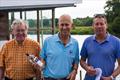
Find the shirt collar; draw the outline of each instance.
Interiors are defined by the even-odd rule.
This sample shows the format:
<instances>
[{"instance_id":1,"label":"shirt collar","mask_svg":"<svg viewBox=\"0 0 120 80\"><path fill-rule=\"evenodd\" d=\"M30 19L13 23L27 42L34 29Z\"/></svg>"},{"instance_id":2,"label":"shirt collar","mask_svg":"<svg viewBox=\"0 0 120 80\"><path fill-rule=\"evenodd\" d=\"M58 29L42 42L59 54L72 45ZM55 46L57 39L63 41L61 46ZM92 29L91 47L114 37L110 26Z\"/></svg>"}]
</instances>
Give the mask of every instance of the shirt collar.
<instances>
[{"instance_id":1,"label":"shirt collar","mask_svg":"<svg viewBox=\"0 0 120 80\"><path fill-rule=\"evenodd\" d=\"M21 46L25 45L27 39L26 37L22 44L18 44L18 42L17 42L15 38L14 40L16 45Z\"/></svg>"},{"instance_id":2,"label":"shirt collar","mask_svg":"<svg viewBox=\"0 0 120 80\"><path fill-rule=\"evenodd\" d=\"M56 36L56 40L55 38L56 42L58 42L62 43L59 37L59 33L54 35ZM66 44L68 45L72 44L72 41L71 36L70 34L70 39L68 43Z\"/></svg>"},{"instance_id":3,"label":"shirt collar","mask_svg":"<svg viewBox=\"0 0 120 80\"><path fill-rule=\"evenodd\" d=\"M105 43L105 41L109 41L110 35L108 32L106 38L104 41ZM97 41L96 40L96 35L93 35L93 40Z\"/></svg>"}]
</instances>

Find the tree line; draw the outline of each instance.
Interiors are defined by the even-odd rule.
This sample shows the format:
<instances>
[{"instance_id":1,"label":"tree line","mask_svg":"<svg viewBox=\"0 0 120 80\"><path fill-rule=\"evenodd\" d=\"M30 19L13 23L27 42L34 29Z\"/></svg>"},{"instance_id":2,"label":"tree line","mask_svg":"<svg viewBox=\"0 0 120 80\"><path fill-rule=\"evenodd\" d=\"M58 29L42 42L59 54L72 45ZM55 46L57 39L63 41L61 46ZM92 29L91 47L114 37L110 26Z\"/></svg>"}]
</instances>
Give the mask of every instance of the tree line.
<instances>
[{"instance_id":1,"label":"tree line","mask_svg":"<svg viewBox=\"0 0 120 80\"><path fill-rule=\"evenodd\" d=\"M120 37L120 0L110 0L106 1L106 4L104 8L105 12L105 17L106 15L108 23L108 27L109 33L111 33L119 37ZM73 32L76 33L80 33L78 32L79 30L80 28L81 30L81 27L85 28L84 27L88 26L87 27L91 27L92 25L93 17L90 17L88 16L84 18L79 18L73 19L74 27L74 29L78 29L78 30L74 30ZM40 23L43 23L40 25L42 25L47 28L47 27L51 27L51 19L44 18L42 21L40 19ZM30 28L32 28L36 27L36 23L37 21L32 19L28 19L29 24ZM58 18L55 18L55 26L57 29L58 23ZM91 33L93 32L89 32L92 31L91 29L88 29L89 31L86 30L87 32ZM84 31L85 29L87 29L88 28L86 28L82 30Z\"/></svg>"},{"instance_id":2,"label":"tree line","mask_svg":"<svg viewBox=\"0 0 120 80\"><path fill-rule=\"evenodd\" d=\"M79 18L73 19L74 26L78 27L85 26L92 26L92 22L93 18L91 17L88 17L84 18ZM46 19L48 18L42 20L42 24L44 27L50 27L51 25L51 19ZM33 19L29 19L26 21L28 21L30 28L36 27L36 25L37 21ZM59 26L58 25L58 18L55 18L55 27ZM40 24L41 22L41 21L39 22Z\"/></svg>"}]
</instances>

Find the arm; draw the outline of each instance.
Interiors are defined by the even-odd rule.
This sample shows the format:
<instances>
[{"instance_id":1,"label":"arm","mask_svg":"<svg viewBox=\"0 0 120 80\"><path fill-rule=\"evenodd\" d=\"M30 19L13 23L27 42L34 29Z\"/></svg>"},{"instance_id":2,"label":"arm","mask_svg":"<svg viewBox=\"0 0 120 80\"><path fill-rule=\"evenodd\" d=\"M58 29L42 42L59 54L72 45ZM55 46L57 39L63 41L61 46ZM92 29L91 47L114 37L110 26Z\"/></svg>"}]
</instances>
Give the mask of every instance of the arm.
<instances>
[{"instance_id":1,"label":"arm","mask_svg":"<svg viewBox=\"0 0 120 80\"><path fill-rule=\"evenodd\" d=\"M120 73L120 57L118 60L117 58L118 66L114 71L112 75L114 78L118 76Z\"/></svg>"},{"instance_id":2,"label":"arm","mask_svg":"<svg viewBox=\"0 0 120 80\"><path fill-rule=\"evenodd\" d=\"M43 64L43 66L41 66L36 63L33 64L34 70L35 68L36 75L36 79L38 80L42 80L43 78L43 76L42 71L45 65L45 63L43 59L40 59L40 60Z\"/></svg>"},{"instance_id":3,"label":"arm","mask_svg":"<svg viewBox=\"0 0 120 80\"><path fill-rule=\"evenodd\" d=\"M76 53L75 51L75 56L74 60L72 64L72 70L70 74L68 75L67 79L71 80L75 80L78 68L79 60L79 52L78 41L76 44L76 49L75 47L76 51L75 49Z\"/></svg>"},{"instance_id":4,"label":"arm","mask_svg":"<svg viewBox=\"0 0 120 80\"><path fill-rule=\"evenodd\" d=\"M4 57L3 57L5 52L7 52L6 47L6 45L3 45L2 49L0 51L0 80L3 80L4 76L4 68L5 70L4 65Z\"/></svg>"},{"instance_id":5,"label":"arm","mask_svg":"<svg viewBox=\"0 0 120 80\"><path fill-rule=\"evenodd\" d=\"M74 64L73 67L73 68L72 72L68 75L67 79L71 80L75 80L78 68L78 64Z\"/></svg>"},{"instance_id":6,"label":"arm","mask_svg":"<svg viewBox=\"0 0 120 80\"><path fill-rule=\"evenodd\" d=\"M4 68L2 67L0 67L0 80L3 80L4 76Z\"/></svg>"},{"instance_id":7,"label":"arm","mask_svg":"<svg viewBox=\"0 0 120 80\"><path fill-rule=\"evenodd\" d=\"M113 74L107 77L102 77L103 80L112 80L111 76L114 78L118 76L120 73L120 57L118 60L117 58L118 66L114 71L115 72L111 73Z\"/></svg>"},{"instance_id":8,"label":"arm","mask_svg":"<svg viewBox=\"0 0 120 80\"><path fill-rule=\"evenodd\" d=\"M86 58L81 57L80 62L81 67L86 70L87 74L91 75L89 76L94 76L96 74L96 70L92 67L94 66L89 66L86 62Z\"/></svg>"},{"instance_id":9,"label":"arm","mask_svg":"<svg viewBox=\"0 0 120 80\"><path fill-rule=\"evenodd\" d=\"M88 64L87 66L86 59L82 57L81 56L80 63L81 67L87 71L87 70Z\"/></svg>"},{"instance_id":10,"label":"arm","mask_svg":"<svg viewBox=\"0 0 120 80\"><path fill-rule=\"evenodd\" d=\"M120 73L120 57L118 60L117 58L118 66L115 71L114 71L112 75L113 77L117 77Z\"/></svg>"}]
</instances>

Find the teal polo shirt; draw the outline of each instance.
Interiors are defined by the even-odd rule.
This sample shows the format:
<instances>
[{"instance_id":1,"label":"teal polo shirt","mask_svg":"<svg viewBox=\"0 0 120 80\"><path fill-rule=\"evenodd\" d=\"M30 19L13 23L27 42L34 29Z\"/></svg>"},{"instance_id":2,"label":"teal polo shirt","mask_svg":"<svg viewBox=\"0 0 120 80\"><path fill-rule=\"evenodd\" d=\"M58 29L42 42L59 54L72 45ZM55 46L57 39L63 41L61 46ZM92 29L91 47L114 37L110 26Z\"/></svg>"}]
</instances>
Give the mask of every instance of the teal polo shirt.
<instances>
[{"instance_id":1,"label":"teal polo shirt","mask_svg":"<svg viewBox=\"0 0 120 80\"><path fill-rule=\"evenodd\" d=\"M71 37L70 38L69 42L68 42L65 47L58 36L58 34L57 34L55 35L54 35L45 39L44 44L42 50L40 54L40 57L44 59L46 63L45 66L45 67L43 71L43 75L46 77L58 78L62 78L67 77L72 70L72 66L74 63L78 64L79 62L79 48L77 40L76 40Z\"/></svg>"}]
</instances>

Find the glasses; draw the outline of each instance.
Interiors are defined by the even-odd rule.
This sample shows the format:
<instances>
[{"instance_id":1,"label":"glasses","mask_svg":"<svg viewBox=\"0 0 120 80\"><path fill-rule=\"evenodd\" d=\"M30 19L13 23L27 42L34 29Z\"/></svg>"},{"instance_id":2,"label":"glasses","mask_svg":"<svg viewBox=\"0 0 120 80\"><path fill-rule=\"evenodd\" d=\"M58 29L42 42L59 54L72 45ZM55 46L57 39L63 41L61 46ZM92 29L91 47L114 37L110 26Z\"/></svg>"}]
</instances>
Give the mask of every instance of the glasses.
<instances>
[{"instance_id":1,"label":"glasses","mask_svg":"<svg viewBox=\"0 0 120 80\"><path fill-rule=\"evenodd\" d=\"M94 18L106 18L105 15L106 14L96 14L95 13Z\"/></svg>"}]
</instances>

